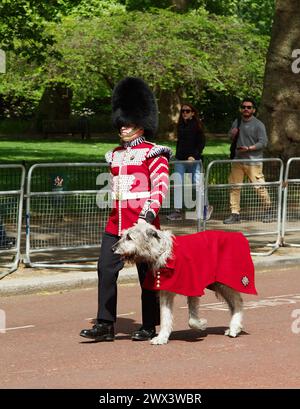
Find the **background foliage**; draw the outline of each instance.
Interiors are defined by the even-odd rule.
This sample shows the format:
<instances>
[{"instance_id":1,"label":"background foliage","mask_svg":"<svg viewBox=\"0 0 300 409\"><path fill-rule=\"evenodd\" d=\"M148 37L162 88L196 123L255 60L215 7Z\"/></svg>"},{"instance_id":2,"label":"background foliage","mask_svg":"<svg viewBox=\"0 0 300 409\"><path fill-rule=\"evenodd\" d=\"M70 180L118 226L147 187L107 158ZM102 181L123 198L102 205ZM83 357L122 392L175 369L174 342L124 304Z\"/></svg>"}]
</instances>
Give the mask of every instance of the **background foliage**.
<instances>
[{"instance_id":1,"label":"background foliage","mask_svg":"<svg viewBox=\"0 0 300 409\"><path fill-rule=\"evenodd\" d=\"M46 2L39 0L0 0L0 47L7 50L7 73L0 78L0 118L32 118L47 85L64 84L73 91L72 112L95 114L108 112L111 92L114 85L122 76L133 75L142 77L152 86L159 99L166 92L188 99L199 107L205 117L207 124L216 130L226 127L234 114L238 99L247 94L259 100L262 88L263 73L274 4L274 0L254 1L197 0L185 2L148 0L144 1L136 0L79 0L75 1L57 0Z\"/></svg>"}]
</instances>

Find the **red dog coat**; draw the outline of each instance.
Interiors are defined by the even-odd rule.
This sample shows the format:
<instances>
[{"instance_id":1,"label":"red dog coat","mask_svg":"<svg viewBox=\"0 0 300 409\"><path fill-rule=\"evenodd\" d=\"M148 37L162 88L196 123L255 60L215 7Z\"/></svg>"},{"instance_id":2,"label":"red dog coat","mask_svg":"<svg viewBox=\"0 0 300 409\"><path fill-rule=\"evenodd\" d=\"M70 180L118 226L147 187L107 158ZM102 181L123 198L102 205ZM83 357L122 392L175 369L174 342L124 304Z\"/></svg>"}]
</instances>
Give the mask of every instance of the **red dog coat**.
<instances>
[{"instance_id":1,"label":"red dog coat","mask_svg":"<svg viewBox=\"0 0 300 409\"><path fill-rule=\"evenodd\" d=\"M242 293L257 294L254 281L254 266L252 260L248 241L242 233L236 232L212 231L205 231L199 233L174 237L173 246L172 257L168 259L165 267L154 273L149 271L143 283L143 287L150 290L164 290L187 296L202 296L206 287L210 284L217 282L222 283Z\"/></svg>"}]
</instances>

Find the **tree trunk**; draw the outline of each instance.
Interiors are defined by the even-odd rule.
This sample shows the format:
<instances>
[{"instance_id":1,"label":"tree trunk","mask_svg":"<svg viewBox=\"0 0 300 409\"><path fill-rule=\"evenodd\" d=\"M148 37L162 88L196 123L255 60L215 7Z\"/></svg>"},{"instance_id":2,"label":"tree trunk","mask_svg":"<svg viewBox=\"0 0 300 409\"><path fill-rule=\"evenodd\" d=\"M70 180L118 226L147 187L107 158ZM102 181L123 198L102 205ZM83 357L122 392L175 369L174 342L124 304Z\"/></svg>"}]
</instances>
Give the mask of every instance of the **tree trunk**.
<instances>
[{"instance_id":1,"label":"tree trunk","mask_svg":"<svg viewBox=\"0 0 300 409\"><path fill-rule=\"evenodd\" d=\"M183 12L187 10L189 4L189 0L173 0L171 1L172 5L174 5L176 10Z\"/></svg>"},{"instance_id":2,"label":"tree trunk","mask_svg":"<svg viewBox=\"0 0 300 409\"><path fill-rule=\"evenodd\" d=\"M45 89L36 111L35 120L35 128L37 131L41 131L43 127L43 120L58 120L69 119L71 112L71 105L73 93L71 89L64 84L60 83L56 83L50 85Z\"/></svg>"},{"instance_id":3,"label":"tree trunk","mask_svg":"<svg viewBox=\"0 0 300 409\"><path fill-rule=\"evenodd\" d=\"M295 53L297 54L296 50L300 48L300 13L299 0L277 0L270 44L268 52L265 73L260 118L266 126L269 139L268 152L270 156L276 157L278 156L285 160L291 157L300 156L300 64L300 59L296 59ZM300 56L300 50L298 56Z\"/></svg>"},{"instance_id":4,"label":"tree trunk","mask_svg":"<svg viewBox=\"0 0 300 409\"><path fill-rule=\"evenodd\" d=\"M160 138L172 140L176 138L176 126L178 119L180 108L180 91L176 92L165 91L161 91L158 96L159 118L159 124L158 137Z\"/></svg>"}]
</instances>

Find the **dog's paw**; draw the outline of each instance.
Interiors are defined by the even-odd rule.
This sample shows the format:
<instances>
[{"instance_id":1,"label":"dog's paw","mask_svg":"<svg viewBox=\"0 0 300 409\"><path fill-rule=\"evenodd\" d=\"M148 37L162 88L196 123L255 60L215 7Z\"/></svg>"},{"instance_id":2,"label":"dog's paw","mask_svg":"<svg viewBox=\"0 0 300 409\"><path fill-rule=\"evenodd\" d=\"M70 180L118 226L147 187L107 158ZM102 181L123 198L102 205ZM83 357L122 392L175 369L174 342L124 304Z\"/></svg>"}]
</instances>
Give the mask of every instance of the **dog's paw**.
<instances>
[{"instance_id":1,"label":"dog's paw","mask_svg":"<svg viewBox=\"0 0 300 409\"><path fill-rule=\"evenodd\" d=\"M160 345L167 344L168 342L168 337L164 336L159 336L159 335L151 339L150 343L153 345Z\"/></svg>"},{"instance_id":2,"label":"dog's paw","mask_svg":"<svg viewBox=\"0 0 300 409\"><path fill-rule=\"evenodd\" d=\"M230 337L234 338L238 336L242 330L242 329L243 328L239 327L235 329L231 328L229 328L225 331L225 335Z\"/></svg>"},{"instance_id":3,"label":"dog's paw","mask_svg":"<svg viewBox=\"0 0 300 409\"><path fill-rule=\"evenodd\" d=\"M202 330L202 331L206 329L207 327L207 320L203 318L196 319L194 318L190 318L188 324L190 328L197 330Z\"/></svg>"}]
</instances>

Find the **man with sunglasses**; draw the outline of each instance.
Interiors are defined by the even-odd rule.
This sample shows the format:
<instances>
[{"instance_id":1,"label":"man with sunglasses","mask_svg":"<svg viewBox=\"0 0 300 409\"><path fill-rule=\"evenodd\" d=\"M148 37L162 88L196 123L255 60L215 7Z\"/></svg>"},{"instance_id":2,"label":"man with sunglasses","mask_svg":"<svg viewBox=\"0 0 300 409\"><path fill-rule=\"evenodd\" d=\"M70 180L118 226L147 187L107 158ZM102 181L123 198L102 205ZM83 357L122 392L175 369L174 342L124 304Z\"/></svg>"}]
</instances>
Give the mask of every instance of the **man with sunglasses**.
<instances>
[{"instance_id":1,"label":"man with sunglasses","mask_svg":"<svg viewBox=\"0 0 300 409\"><path fill-rule=\"evenodd\" d=\"M267 144L268 140L264 124L254 116L256 109L254 100L248 97L243 99L240 109L241 115L241 119L239 129L237 118L233 123L229 133L232 140L237 137L237 141L235 155L235 159L259 159L263 158L263 151ZM257 186L257 183L265 183L262 166L261 162L244 163L240 162L234 162L231 168L231 172L229 176L229 184L233 184L243 183L244 176L247 176L251 183L256 183L255 188L262 201L264 210L262 222L271 222L272 220L270 195L264 186ZM232 187L230 194L230 201L231 215L222 222L225 224L231 224L240 223L240 195L241 191L240 187Z\"/></svg>"}]
</instances>

